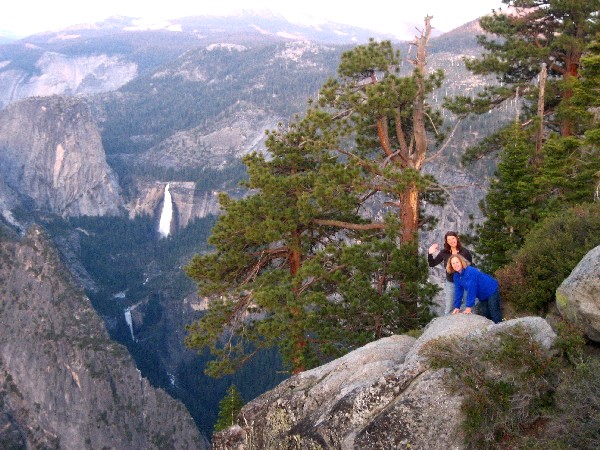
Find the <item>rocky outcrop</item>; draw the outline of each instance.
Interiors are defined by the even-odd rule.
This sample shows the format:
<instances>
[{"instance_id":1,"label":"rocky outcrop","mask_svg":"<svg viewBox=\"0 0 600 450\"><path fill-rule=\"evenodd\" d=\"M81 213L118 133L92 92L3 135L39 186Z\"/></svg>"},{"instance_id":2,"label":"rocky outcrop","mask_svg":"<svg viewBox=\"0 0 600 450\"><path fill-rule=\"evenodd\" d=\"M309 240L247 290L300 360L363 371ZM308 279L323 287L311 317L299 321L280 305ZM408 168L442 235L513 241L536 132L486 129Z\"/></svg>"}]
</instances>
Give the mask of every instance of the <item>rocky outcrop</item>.
<instances>
[{"instance_id":1,"label":"rocky outcrop","mask_svg":"<svg viewBox=\"0 0 600 450\"><path fill-rule=\"evenodd\" d=\"M17 193L30 198L38 209L64 216L97 216L118 214L121 203L118 183L106 161L99 131L86 104L76 99L63 97L30 98L12 105L0 112L0 170L6 184Z\"/></svg>"},{"instance_id":2,"label":"rocky outcrop","mask_svg":"<svg viewBox=\"0 0 600 450\"><path fill-rule=\"evenodd\" d=\"M239 416L238 424L216 435L213 439L213 448L218 450L275 449L391 449L407 448L430 449L464 449L461 430L460 395L447 390L443 382L447 370L429 370L419 351L425 343L442 336L457 336L467 340L479 340L516 326L525 327L544 348L549 350L556 336L547 322L540 317L529 317L507 321L496 325L483 317L475 315L443 316L433 320L418 339L407 336L392 336L369 344L325 365L289 378L277 387L245 405Z\"/></svg>"},{"instance_id":3,"label":"rocky outcrop","mask_svg":"<svg viewBox=\"0 0 600 450\"><path fill-rule=\"evenodd\" d=\"M101 319L94 310L90 302L74 284L43 231L33 226L20 242L3 240L0 244L0 324L0 442L4 448L119 449L208 449L206 438L202 437L184 406L161 390L153 387L142 377L126 349L110 339Z\"/></svg>"},{"instance_id":4,"label":"rocky outcrop","mask_svg":"<svg viewBox=\"0 0 600 450\"><path fill-rule=\"evenodd\" d=\"M600 245L588 252L571 273L559 286L556 293L556 302L558 310L565 319L582 327L584 332L588 338L596 342L600 342Z\"/></svg>"}]
</instances>

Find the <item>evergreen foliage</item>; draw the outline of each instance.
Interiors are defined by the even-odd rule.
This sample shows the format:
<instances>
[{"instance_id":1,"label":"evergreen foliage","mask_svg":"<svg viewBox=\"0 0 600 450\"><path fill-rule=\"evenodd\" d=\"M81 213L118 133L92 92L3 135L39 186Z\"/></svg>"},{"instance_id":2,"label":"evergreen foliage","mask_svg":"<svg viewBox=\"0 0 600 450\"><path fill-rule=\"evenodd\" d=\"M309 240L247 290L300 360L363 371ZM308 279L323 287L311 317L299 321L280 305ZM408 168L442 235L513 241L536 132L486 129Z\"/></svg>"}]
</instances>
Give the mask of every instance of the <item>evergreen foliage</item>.
<instances>
[{"instance_id":1,"label":"evergreen foliage","mask_svg":"<svg viewBox=\"0 0 600 450\"><path fill-rule=\"evenodd\" d=\"M249 175L246 185L254 194L236 201L223 194L219 199L224 213L216 224L209 240L216 252L195 257L186 268L188 274L197 281L201 294L217 296L202 320L191 325L186 343L193 348L201 349L208 345L218 358L208 369L211 374L230 373L260 348L279 346L287 364L296 369L315 364L314 350L307 340L306 319L307 307L310 303L310 280L301 280L298 272L304 261L313 257L322 245L352 237L339 234L335 228L315 226L315 218L350 220L360 220L355 212L358 200L346 187L352 183L355 174L331 158L327 149L336 145L336 134L327 130L330 117L323 112L309 111L305 117L290 125L288 130L270 133L266 145L272 158L268 161L263 155L253 154L245 158ZM224 326L229 336L224 347L220 339Z\"/></svg>"},{"instance_id":2,"label":"evergreen foliage","mask_svg":"<svg viewBox=\"0 0 600 450\"><path fill-rule=\"evenodd\" d=\"M532 202L535 193L533 184L534 172L531 162L535 149L526 131L522 130L518 122L505 130L503 138L504 144L497 170L497 177L492 180L486 196L483 202L482 209L486 217L485 223L478 230L479 242L476 247L477 253L485 257L481 267L486 271L492 272L503 266L511 260L512 254L522 246L525 236L535 222L536 216Z\"/></svg>"},{"instance_id":3,"label":"evergreen foliage","mask_svg":"<svg viewBox=\"0 0 600 450\"><path fill-rule=\"evenodd\" d=\"M372 41L367 45L358 47L343 54L338 71L339 78L327 80L320 93L319 100L320 106L333 110L338 118L337 125L343 133L353 138L355 145L345 148L340 152L347 158L349 166L358 167L365 196L380 195L386 199L388 208L399 217L403 242L413 238L419 227L431 219L420 216L420 205L424 196L436 192L435 196L428 199L434 204L444 204L446 197L434 179L421 173L424 162L430 161L429 142L440 145L446 136L441 132L442 120L440 112L433 109L427 102L427 96L435 89L440 87L444 77L442 70L425 75L424 47L429 39L425 32L414 44L420 49L414 59L415 68L412 76L400 77L399 72L400 56L389 41L379 42Z\"/></svg>"},{"instance_id":4,"label":"evergreen foliage","mask_svg":"<svg viewBox=\"0 0 600 450\"><path fill-rule=\"evenodd\" d=\"M441 202L445 199L432 177L419 173L427 155L427 132L439 125L440 117L425 104L425 96L441 83L442 74L437 72L426 78L420 66L411 77L397 77L398 55L389 42L371 42L343 54L339 70L340 80L330 79L322 89L318 107L313 107L287 127L269 133L266 144L269 158L253 153L243 160L247 166L249 195L237 201L221 194L220 203L224 213L217 222L209 241L216 251L194 257L185 270L197 283L202 295L210 296L210 307L202 319L188 326L187 345L197 351L209 347L216 358L207 367L207 373L216 376L233 372L262 348L278 347L287 366L297 373L380 337L417 328L429 320L429 302L437 288L427 281L427 265L417 252L416 232L427 220L419 220L420 192L427 193L429 201ZM364 212L365 200L378 195L392 205L384 221L369 220ZM425 37L419 47L425 49Z\"/></svg>"},{"instance_id":5,"label":"evergreen foliage","mask_svg":"<svg viewBox=\"0 0 600 450\"><path fill-rule=\"evenodd\" d=\"M487 220L478 228L479 240L476 249L484 258L483 267L489 271L495 271L512 261L516 253L523 245L526 237L536 223L542 219L572 206L594 201L598 196L600 169L600 147L594 138L600 126L600 121L591 108L598 106L597 89L600 84L598 58L600 47L595 40L590 46L582 60L583 66L580 72L581 77L570 84L573 94L570 109L579 113L569 120L579 134L563 136L557 133L549 134L538 152L534 136L517 122L486 141L487 149L501 147L496 177L491 183L482 208ZM542 305L547 301L543 298L539 298Z\"/></svg>"},{"instance_id":6,"label":"evergreen foliage","mask_svg":"<svg viewBox=\"0 0 600 450\"><path fill-rule=\"evenodd\" d=\"M226 394L219 404L218 419L214 427L214 431L217 432L225 429L235 424L237 415L244 404L241 394L235 385L231 385Z\"/></svg>"},{"instance_id":7,"label":"evergreen foliage","mask_svg":"<svg viewBox=\"0 0 600 450\"><path fill-rule=\"evenodd\" d=\"M311 328L318 330L323 343L321 350L328 357L336 357L382 337L415 329L428 322L432 317L430 312L431 300L439 288L428 282L428 269L426 261L415 252L416 240L397 245L395 230L391 229L365 238L361 243L327 248L304 266L303 271L307 276L321 279L325 285L336 285L334 299L321 295L313 295L314 305L309 317ZM340 264L332 271L325 270L336 261Z\"/></svg>"},{"instance_id":8,"label":"evergreen foliage","mask_svg":"<svg viewBox=\"0 0 600 450\"><path fill-rule=\"evenodd\" d=\"M492 15L485 16L480 19L480 25L487 34L478 36L478 43L485 49L481 58L466 59L467 68L477 75L496 74L499 84L487 86L477 99L460 97L451 103L454 111L482 113L516 95L525 98L533 108L523 111L528 118L535 114L538 90L532 82L540 72L542 64L547 64L549 86L545 104L545 110L556 115L562 135L569 135L575 130L570 126L574 115L570 103L573 92L571 82L579 76L580 59L587 45L600 29L598 14L600 4L599 0L579 1L525 0L502 0L512 11L494 11Z\"/></svg>"},{"instance_id":9,"label":"evergreen foliage","mask_svg":"<svg viewBox=\"0 0 600 450\"><path fill-rule=\"evenodd\" d=\"M580 206L576 206L544 219L526 236L523 246L514 256L511 263L496 272L504 301L511 304L517 311L539 314L546 312L550 303L554 301L556 290L560 284L571 272L588 251L600 244L600 203L589 203Z\"/></svg>"}]
</instances>

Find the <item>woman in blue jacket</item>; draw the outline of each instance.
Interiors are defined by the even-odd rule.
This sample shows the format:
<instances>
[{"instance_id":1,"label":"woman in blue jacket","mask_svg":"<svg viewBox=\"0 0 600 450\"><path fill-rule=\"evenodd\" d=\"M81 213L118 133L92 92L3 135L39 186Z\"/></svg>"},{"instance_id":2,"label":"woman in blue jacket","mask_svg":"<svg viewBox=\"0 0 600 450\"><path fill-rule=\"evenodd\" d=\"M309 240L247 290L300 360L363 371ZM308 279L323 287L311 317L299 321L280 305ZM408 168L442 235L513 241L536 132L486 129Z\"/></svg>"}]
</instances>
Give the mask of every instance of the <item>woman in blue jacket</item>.
<instances>
[{"instance_id":1,"label":"woman in blue jacket","mask_svg":"<svg viewBox=\"0 0 600 450\"><path fill-rule=\"evenodd\" d=\"M460 255L452 255L448 261L447 270L448 274L453 274L453 278L455 287L454 308L451 314L459 314L464 291L466 291L466 307L464 311L465 314L470 314L477 298L479 300L478 307L478 313L497 323L502 322L502 316L500 302L499 286L497 280L492 277L469 265L465 258Z\"/></svg>"}]
</instances>

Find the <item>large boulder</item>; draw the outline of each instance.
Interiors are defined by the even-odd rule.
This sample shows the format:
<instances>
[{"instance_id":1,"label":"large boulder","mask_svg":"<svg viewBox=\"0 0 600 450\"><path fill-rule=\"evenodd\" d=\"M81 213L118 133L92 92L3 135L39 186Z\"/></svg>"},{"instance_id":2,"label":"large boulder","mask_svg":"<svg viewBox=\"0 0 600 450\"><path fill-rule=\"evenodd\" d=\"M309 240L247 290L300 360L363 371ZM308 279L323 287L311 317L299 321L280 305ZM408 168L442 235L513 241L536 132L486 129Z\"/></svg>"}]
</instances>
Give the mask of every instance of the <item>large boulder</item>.
<instances>
[{"instance_id":1,"label":"large boulder","mask_svg":"<svg viewBox=\"0 0 600 450\"><path fill-rule=\"evenodd\" d=\"M448 370L430 370L419 350L428 342L442 336L456 336L462 339L479 339L518 326L525 327L543 347L549 349L556 336L546 321L538 316L512 320L496 325L484 317L475 315L451 315L434 319L418 339L403 335L388 337L372 343L318 368L293 376L275 388L247 404L241 411L238 424L213 436L213 448L218 450L281 449L386 449L403 448L460 449L464 447L461 431L460 394L449 392L444 382Z\"/></svg>"},{"instance_id":2,"label":"large boulder","mask_svg":"<svg viewBox=\"0 0 600 450\"><path fill-rule=\"evenodd\" d=\"M588 252L571 273L559 286L556 293L556 304L561 315L568 321L580 325L588 338L596 342L600 342L600 245Z\"/></svg>"}]
</instances>

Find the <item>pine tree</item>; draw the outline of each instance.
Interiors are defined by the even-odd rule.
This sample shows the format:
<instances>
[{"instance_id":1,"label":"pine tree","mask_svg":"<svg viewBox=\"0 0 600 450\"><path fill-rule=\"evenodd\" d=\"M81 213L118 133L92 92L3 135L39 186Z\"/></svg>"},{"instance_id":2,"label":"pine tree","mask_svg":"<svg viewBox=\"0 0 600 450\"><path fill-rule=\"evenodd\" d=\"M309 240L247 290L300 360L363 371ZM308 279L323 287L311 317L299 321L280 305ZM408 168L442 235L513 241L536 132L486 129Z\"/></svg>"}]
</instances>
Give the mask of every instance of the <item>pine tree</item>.
<instances>
[{"instance_id":1,"label":"pine tree","mask_svg":"<svg viewBox=\"0 0 600 450\"><path fill-rule=\"evenodd\" d=\"M214 426L214 431L217 432L225 429L235 424L237 416L244 404L241 394L235 385L231 385L228 389L226 394L220 402L219 405L218 416L217 421Z\"/></svg>"},{"instance_id":2,"label":"pine tree","mask_svg":"<svg viewBox=\"0 0 600 450\"><path fill-rule=\"evenodd\" d=\"M441 115L427 104L427 96L436 88L441 87L444 72L436 71L427 76L425 70L426 49L431 31L430 17L426 17L424 31L414 41L415 55L408 55L415 67L412 76L399 77L400 56L389 41L378 42L372 41L367 45L357 47L343 54L338 73L338 78L329 80L320 92L320 105L336 112L342 130L355 138L355 145L338 150L348 158L348 164L360 169L365 196L382 196L387 207L397 215L401 229L401 241L405 242L414 239L419 228L426 219L419 215L421 201L425 192L440 190L433 178L425 176L421 173L424 164L433 160L442 152L443 146L434 154L430 154L430 140L440 145L445 137L441 132ZM445 199L442 194L438 200L442 204Z\"/></svg>"},{"instance_id":3,"label":"pine tree","mask_svg":"<svg viewBox=\"0 0 600 450\"><path fill-rule=\"evenodd\" d=\"M321 352L330 357L335 357L380 338L418 328L432 319L430 311L431 301L438 288L428 282L429 271L426 260L415 251L416 240L398 245L396 228L391 227L384 232L372 235L364 239L361 243L326 249L319 257L305 266L306 274L322 278L324 285L335 285L334 295L315 298L314 307L309 318L312 322L312 328L319 330L319 337L322 341ZM323 258L339 263L335 270L324 272Z\"/></svg>"},{"instance_id":4,"label":"pine tree","mask_svg":"<svg viewBox=\"0 0 600 450\"><path fill-rule=\"evenodd\" d=\"M545 143L543 149L543 162L535 178L535 186L537 191L535 201L539 208L542 217L573 205L594 201L594 193L600 174L600 147L586 144L584 137L567 137L563 138L554 136Z\"/></svg>"},{"instance_id":5,"label":"pine tree","mask_svg":"<svg viewBox=\"0 0 600 450\"><path fill-rule=\"evenodd\" d=\"M597 35L595 40L591 42L582 58L582 75L574 91L573 104L580 109L578 116L588 124L583 134L583 142L582 151L578 161L584 161L584 169L577 171L579 178L585 179L589 177L593 180L591 195L586 201L600 201L600 117L597 112L600 105L600 97L598 93L600 89L600 35Z\"/></svg>"},{"instance_id":6,"label":"pine tree","mask_svg":"<svg viewBox=\"0 0 600 450\"><path fill-rule=\"evenodd\" d=\"M536 212L532 201L535 197L533 158L535 145L526 131L522 129L520 123L516 122L511 128L507 129L504 139L504 147L500 154L496 175L492 180L483 203L483 210L486 216L486 220L478 230L479 241L476 247L477 251L484 259L482 266L485 270L492 272L501 267L509 261L512 253L520 248L527 233L536 221Z\"/></svg>"},{"instance_id":7,"label":"pine tree","mask_svg":"<svg viewBox=\"0 0 600 450\"><path fill-rule=\"evenodd\" d=\"M318 106L311 106L305 116L269 134L266 142L269 158L255 153L247 157L249 196L236 200L221 194L220 204L223 211L209 240L215 251L194 257L185 270L197 283L201 294L209 297L209 308L201 319L187 327L186 346L201 351L208 346L216 358L207 365L207 374L217 376L233 372L261 349L278 346L285 363L295 374L374 339L417 328L429 320L429 301L437 289L427 281L428 270L424 259L418 255L417 230L428 219L419 215L421 198L440 202L445 197L431 176L421 174L422 164L440 154L428 155L428 135L440 125L440 116L428 107L425 96L441 83L442 75L439 71L426 78L424 72L425 49L431 29L428 17L425 31L417 41L416 72L407 78L395 75L400 62L389 41L360 46L342 55L338 80L329 80L322 89ZM374 198L384 203L383 220L375 220L367 213Z\"/></svg>"},{"instance_id":8,"label":"pine tree","mask_svg":"<svg viewBox=\"0 0 600 450\"><path fill-rule=\"evenodd\" d=\"M187 274L197 282L201 295L210 296L210 306L202 319L188 326L187 346L201 351L208 346L217 358L208 364L207 373L217 376L233 372L262 348L279 347L285 362L295 373L315 364L315 342L308 339L307 314L310 309L310 288L318 289L310 280L303 280L299 272L305 262L313 258L322 246L354 238L351 230L342 235L337 228L318 224L316 220L354 222L359 229L361 220L355 212L359 201L351 187L358 174L330 156L328 149L337 147L337 134L330 129L331 118L326 112L309 110L305 117L278 131L270 132L266 144L270 157L253 153L245 158L249 176L246 186L252 192L249 196L236 200L221 194L220 203L223 212L213 229L209 241L215 252L195 256L186 269Z\"/></svg>"},{"instance_id":9,"label":"pine tree","mask_svg":"<svg viewBox=\"0 0 600 450\"><path fill-rule=\"evenodd\" d=\"M549 86L546 90L545 107L546 116L554 116L554 120L545 120L546 124L553 130L558 122L561 136L570 136L577 131L574 123L577 119L577 112L572 108L573 84L580 76L581 60L585 47L600 30L599 16L600 0L566 0L562 1L546 0L502 0L510 9L506 11L499 10L480 19L480 25L487 35L478 36L478 41L485 51L481 58L466 59L467 68L477 75L495 74L499 83L490 85L475 99L459 97L447 105L457 112L485 113L505 100L517 96L526 99L531 108L524 110L523 122L534 116L536 112L538 89L535 82L543 64L547 66Z\"/></svg>"},{"instance_id":10,"label":"pine tree","mask_svg":"<svg viewBox=\"0 0 600 450\"><path fill-rule=\"evenodd\" d=\"M574 93L572 105L578 111L576 125L579 135L561 136L557 133L551 134L542 147L540 155L536 155L533 140L528 137L528 132L517 123L502 133L498 134L493 142L502 146L499 158L497 177L492 181L484 202L484 212L487 218L479 230L479 242L477 249L485 258L484 267L491 271L495 271L513 259L515 253L523 244L525 237L539 220L572 206L594 201L600 177L600 147L594 137L600 126L600 121L591 109L600 105L597 94L600 83L599 46L596 41L590 45L582 60L581 78L573 83Z\"/></svg>"}]
</instances>

